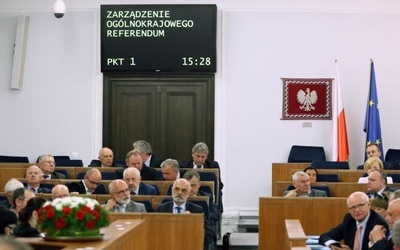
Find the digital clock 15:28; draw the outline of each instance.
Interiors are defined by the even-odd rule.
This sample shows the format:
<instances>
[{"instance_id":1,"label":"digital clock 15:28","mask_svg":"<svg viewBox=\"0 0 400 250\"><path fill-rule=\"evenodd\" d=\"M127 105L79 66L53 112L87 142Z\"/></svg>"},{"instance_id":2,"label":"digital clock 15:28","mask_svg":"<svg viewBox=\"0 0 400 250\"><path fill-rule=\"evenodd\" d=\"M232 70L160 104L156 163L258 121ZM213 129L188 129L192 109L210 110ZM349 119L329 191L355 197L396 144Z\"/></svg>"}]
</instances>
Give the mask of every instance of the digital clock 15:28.
<instances>
[{"instance_id":1,"label":"digital clock 15:28","mask_svg":"<svg viewBox=\"0 0 400 250\"><path fill-rule=\"evenodd\" d=\"M207 66L211 65L211 58L209 57L197 57L199 58L193 57L182 57L182 66L190 66L194 65L199 66Z\"/></svg>"}]
</instances>

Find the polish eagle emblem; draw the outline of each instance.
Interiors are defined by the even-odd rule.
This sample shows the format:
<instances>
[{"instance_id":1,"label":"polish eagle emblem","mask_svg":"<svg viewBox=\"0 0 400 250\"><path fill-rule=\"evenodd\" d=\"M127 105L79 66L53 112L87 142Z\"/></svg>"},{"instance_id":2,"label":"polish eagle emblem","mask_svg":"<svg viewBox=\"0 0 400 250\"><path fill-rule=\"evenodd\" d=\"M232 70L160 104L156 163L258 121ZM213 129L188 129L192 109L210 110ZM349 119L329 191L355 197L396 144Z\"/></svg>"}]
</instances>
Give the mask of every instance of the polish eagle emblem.
<instances>
[{"instance_id":1,"label":"polish eagle emblem","mask_svg":"<svg viewBox=\"0 0 400 250\"><path fill-rule=\"evenodd\" d=\"M314 90L310 92L310 88L306 88L306 91L302 90L299 90L297 93L297 101L301 104L300 109L306 111L311 111L315 109L316 108L312 105L315 104L317 102L318 98L317 92Z\"/></svg>"}]
</instances>

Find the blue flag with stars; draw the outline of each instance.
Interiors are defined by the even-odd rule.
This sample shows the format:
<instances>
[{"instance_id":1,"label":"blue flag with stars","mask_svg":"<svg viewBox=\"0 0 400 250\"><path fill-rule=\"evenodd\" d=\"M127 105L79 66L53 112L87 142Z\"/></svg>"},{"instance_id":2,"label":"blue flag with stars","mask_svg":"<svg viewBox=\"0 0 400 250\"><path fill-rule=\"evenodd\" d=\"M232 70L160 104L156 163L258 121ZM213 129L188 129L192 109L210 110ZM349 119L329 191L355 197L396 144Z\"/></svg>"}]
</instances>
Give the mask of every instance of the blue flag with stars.
<instances>
[{"instance_id":1,"label":"blue flag with stars","mask_svg":"<svg viewBox=\"0 0 400 250\"><path fill-rule=\"evenodd\" d=\"M381 159L383 162L383 147L381 131L379 111L379 106L377 90L376 83L375 75L374 66L373 62L371 60L371 66L370 85L367 103L366 113L364 125L364 132L366 132L366 146L372 143L377 145L382 153L381 155ZM367 159L367 155L365 155L365 159Z\"/></svg>"}]
</instances>

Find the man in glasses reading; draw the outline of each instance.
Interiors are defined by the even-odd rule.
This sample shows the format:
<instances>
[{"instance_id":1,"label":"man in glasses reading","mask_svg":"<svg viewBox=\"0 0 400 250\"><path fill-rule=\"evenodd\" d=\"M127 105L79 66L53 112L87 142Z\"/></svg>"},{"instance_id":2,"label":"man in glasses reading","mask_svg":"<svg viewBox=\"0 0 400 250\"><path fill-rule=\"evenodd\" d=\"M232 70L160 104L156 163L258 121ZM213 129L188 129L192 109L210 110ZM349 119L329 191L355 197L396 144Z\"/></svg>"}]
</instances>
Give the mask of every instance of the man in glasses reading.
<instances>
[{"instance_id":1,"label":"man in glasses reading","mask_svg":"<svg viewBox=\"0 0 400 250\"><path fill-rule=\"evenodd\" d=\"M344 249L363 250L368 250L369 234L375 225L381 225L388 231L388 226L385 220L377 213L370 209L370 204L368 196L365 193L356 191L350 195L347 200L347 204L349 211L344 217L342 223L323 234L319 238L319 244L327 246L334 250ZM340 245L340 241L344 240L344 245Z\"/></svg>"},{"instance_id":2,"label":"man in glasses reading","mask_svg":"<svg viewBox=\"0 0 400 250\"><path fill-rule=\"evenodd\" d=\"M101 194L99 187L102 187L104 190L104 186L101 184L102 178L101 172L98 169L94 168L90 168L86 173L84 177L81 181L69 184L68 188L70 193L75 192L79 193L80 194Z\"/></svg>"}]
</instances>

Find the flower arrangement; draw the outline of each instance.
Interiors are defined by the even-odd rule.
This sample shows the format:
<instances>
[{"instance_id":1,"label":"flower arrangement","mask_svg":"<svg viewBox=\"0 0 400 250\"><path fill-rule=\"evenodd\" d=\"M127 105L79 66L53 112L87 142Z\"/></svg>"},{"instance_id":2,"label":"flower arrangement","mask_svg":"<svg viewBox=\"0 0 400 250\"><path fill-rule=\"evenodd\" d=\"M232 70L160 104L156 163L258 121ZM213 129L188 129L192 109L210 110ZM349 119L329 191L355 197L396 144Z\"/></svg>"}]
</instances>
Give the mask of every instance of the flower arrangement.
<instances>
[{"instance_id":1,"label":"flower arrangement","mask_svg":"<svg viewBox=\"0 0 400 250\"><path fill-rule=\"evenodd\" d=\"M47 201L38 212L38 226L41 232L46 232L46 236L67 236L76 237L96 236L100 235L100 228L105 227L109 225L109 212L101 207L101 205L95 200L89 198L76 196L71 197L57 198L52 201Z\"/></svg>"}]
</instances>

